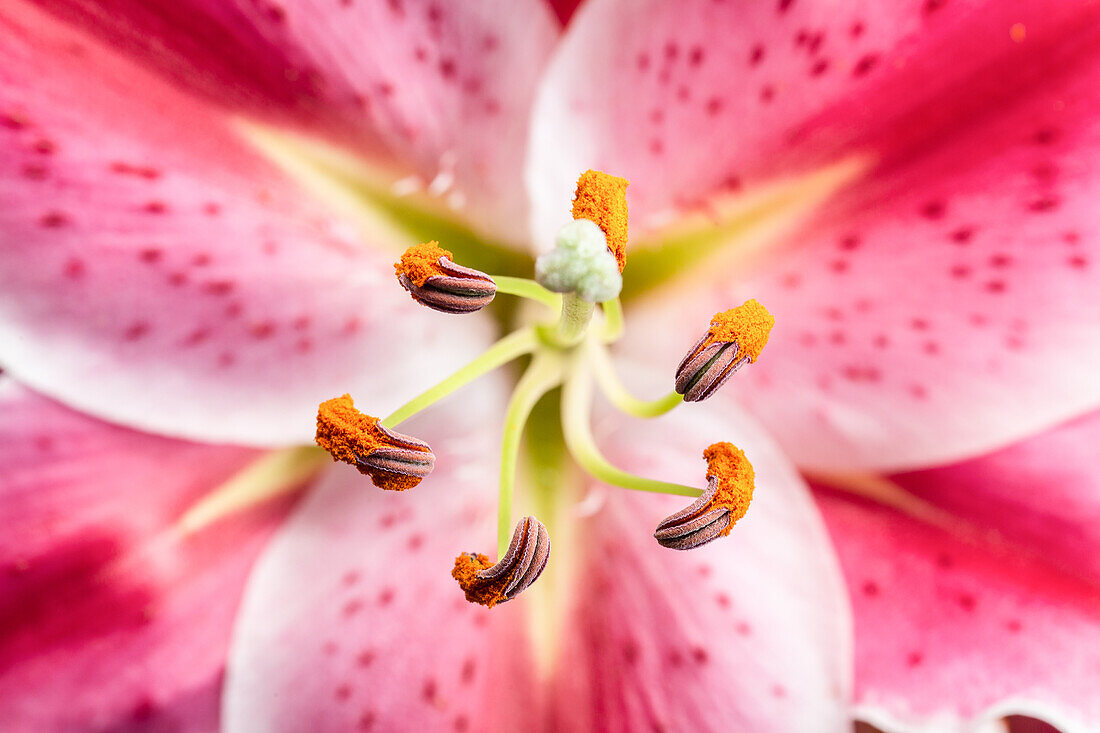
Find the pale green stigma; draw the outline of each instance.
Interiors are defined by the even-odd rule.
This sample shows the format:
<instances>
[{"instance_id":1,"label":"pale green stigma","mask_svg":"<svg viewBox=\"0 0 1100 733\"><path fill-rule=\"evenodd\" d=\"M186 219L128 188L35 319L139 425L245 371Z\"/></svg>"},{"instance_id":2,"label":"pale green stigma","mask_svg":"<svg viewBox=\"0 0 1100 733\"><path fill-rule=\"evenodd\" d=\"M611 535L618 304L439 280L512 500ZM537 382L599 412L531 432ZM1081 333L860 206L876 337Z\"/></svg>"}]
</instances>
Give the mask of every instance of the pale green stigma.
<instances>
[{"instance_id":1,"label":"pale green stigma","mask_svg":"<svg viewBox=\"0 0 1100 733\"><path fill-rule=\"evenodd\" d=\"M549 290L561 293L573 293L589 303L601 303L617 297L621 291L623 283L617 260L608 248L606 236L597 224L587 219L576 219L563 226L557 235L555 249L540 256L535 263L535 280Z\"/></svg>"}]
</instances>

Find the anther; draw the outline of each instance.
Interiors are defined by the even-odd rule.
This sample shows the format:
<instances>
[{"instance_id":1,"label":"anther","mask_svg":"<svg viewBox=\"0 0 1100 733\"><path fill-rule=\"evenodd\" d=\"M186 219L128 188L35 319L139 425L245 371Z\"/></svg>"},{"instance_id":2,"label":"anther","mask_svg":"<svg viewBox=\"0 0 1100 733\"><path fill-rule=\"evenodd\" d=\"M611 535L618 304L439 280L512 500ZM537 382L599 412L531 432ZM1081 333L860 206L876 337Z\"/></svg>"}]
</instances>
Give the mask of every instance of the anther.
<instances>
[{"instance_id":1,"label":"anther","mask_svg":"<svg viewBox=\"0 0 1100 733\"><path fill-rule=\"evenodd\" d=\"M550 540L546 527L531 515L516 524L509 547L504 557L494 564L486 555L478 553L462 553L456 558L452 575L465 592L467 601L491 607L511 600L533 583L545 569L550 553Z\"/></svg>"},{"instance_id":2,"label":"anther","mask_svg":"<svg viewBox=\"0 0 1100 733\"><path fill-rule=\"evenodd\" d=\"M436 241L411 246L394 265L398 280L417 302L435 310L448 313L467 313L477 311L489 304L495 296L497 288L495 281L488 274L454 263L452 253L438 246Z\"/></svg>"},{"instance_id":3,"label":"anther","mask_svg":"<svg viewBox=\"0 0 1100 733\"><path fill-rule=\"evenodd\" d=\"M710 445L702 454L708 463L707 477L708 485L704 493L693 503L684 509L666 518L657 526L654 536L661 545L671 549L684 550L693 549L729 533L733 526L748 510L754 490L754 472L751 464L740 449L726 441Z\"/></svg>"},{"instance_id":4,"label":"anther","mask_svg":"<svg viewBox=\"0 0 1100 733\"><path fill-rule=\"evenodd\" d=\"M617 261L619 272L623 271L626 261L626 247L628 236L628 208L626 198L626 188L630 183L625 179L590 169L580 176L577 183L572 209L573 219L585 219L595 222L605 234L608 248Z\"/></svg>"},{"instance_id":5,"label":"anther","mask_svg":"<svg viewBox=\"0 0 1100 733\"><path fill-rule=\"evenodd\" d=\"M746 364L757 360L767 341L775 320L765 307L756 300L749 300L740 306L715 315L706 334L700 338L680 363L675 376L675 392L684 395L685 401L694 402L709 398L739 369Z\"/></svg>"},{"instance_id":6,"label":"anther","mask_svg":"<svg viewBox=\"0 0 1100 733\"><path fill-rule=\"evenodd\" d=\"M374 485L384 489L401 491L414 487L433 470L435 457L427 443L391 430L382 425L378 418L361 413L355 407L349 394L320 403L317 418L316 442L336 459L356 466L361 473L370 476Z\"/></svg>"}]
</instances>

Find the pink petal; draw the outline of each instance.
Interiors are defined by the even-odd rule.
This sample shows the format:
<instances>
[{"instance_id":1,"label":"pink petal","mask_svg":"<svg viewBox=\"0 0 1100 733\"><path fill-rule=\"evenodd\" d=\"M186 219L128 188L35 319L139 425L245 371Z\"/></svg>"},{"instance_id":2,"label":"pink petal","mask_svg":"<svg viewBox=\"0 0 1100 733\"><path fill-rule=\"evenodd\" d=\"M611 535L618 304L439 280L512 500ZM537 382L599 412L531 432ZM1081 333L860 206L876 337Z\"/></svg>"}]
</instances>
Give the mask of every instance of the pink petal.
<instances>
[{"instance_id":1,"label":"pink petal","mask_svg":"<svg viewBox=\"0 0 1100 733\"><path fill-rule=\"evenodd\" d=\"M1100 404L1100 332L1093 312L1100 279L1096 258L1100 229L1093 205L1100 188L1100 57L1091 52L1097 41L1097 8L1072 4L923 2L854 12L799 0L793 3L713 6L685 11L667 39L637 29L661 27L652 12L624 25L623 38L600 40L600 53L615 53L616 66L583 54L609 5L599 2L578 15L541 100L532 177L542 194L557 171L573 167L538 131L579 139L584 166L596 164L642 183L632 190L632 220L687 206L718 191L723 175L735 176L738 186L814 168L849 154L873 154L881 159L875 170L796 227L753 268L711 263L712 285L695 281L672 311L666 300L643 310L634 349L671 372L712 314L753 297L768 305L778 321L763 359L735 379L742 397L799 465L827 468L901 469L958 460L1008 443ZM633 135L653 133L647 106L665 110L659 157ZM582 60L586 68L615 69L627 77L608 87L610 70L589 84L576 77ZM596 113L595 89L616 117L611 122ZM775 85L777 97L765 105L755 92L763 84ZM705 100L722 91L720 112L708 116ZM860 63L873 52L879 60L864 74ZM676 340L651 339L653 332L685 334ZM570 125L559 116L567 108L578 120ZM683 104L672 101L681 87L689 94ZM757 43L767 49L754 65Z\"/></svg>"},{"instance_id":2,"label":"pink petal","mask_svg":"<svg viewBox=\"0 0 1100 733\"><path fill-rule=\"evenodd\" d=\"M847 575L856 617L856 699L862 717L889 729L944 732L967 730L974 721L1019 712L1045 719L1067 732L1095 730L1100 723L1100 702L1095 693L1100 683L1100 594L1094 586L1062 573L991 536L934 528L887 509L848 500L826 493L819 498Z\"/></svg>"},{"instance_id":3,"label":"pink petal","mask_svg":"<svg viewBox=\"0 0 1100 733\"><path fill-rule=\"evenodd\" d=\"M475 420L501 415L502 400L492 399L463 419L436 411L406 431L430 442L437 457L433 474L414 490L398 493L377 491L356 470L338 466L306 499L263 554L251 578L237 624L226 685L225 724L226 731L291 731L488 730L495 712L483 703L495 686L510 688L510 666L526 654L525 640L513 637L509 650L499 645L522 606L517 603L490 611L468 603L450 574L455 556L464 551L492 552L495 539L495 429L476 428Z\"/></svg>"},{"instance_id":4,"label":"pink petal","mask_svg":"<svg viewBox=\"0 0 1100 733\"><path fill-rule=\"evenodd\" d=\"M15 5L0 16L0 64L5 70L0 96L0 285L0 363L13 374L42 391L101 417L172 434L259 445L309 441L319 401L349 391L367 408L382 414L475 354L486 338L487 324L438 317L415 305L393 279L393 254L378 249L406 246L398 235L368 231L371 247L364 246L353 226L318 204L242 142L230 120L108 50L29 10Z\"/></svg>"},{"instance_id":5,"label":"pink petal","mask_svg":"<svg viewBox=\"0 0 1100 733\"><path fill-rule=\"evenodd\" d=\"M15 386L9 379L0 386L0 617L0 718L6 731L146 730L209 731L217 727L221 680L234 612L250 563L287 506L271 506L231 519L186 539L173 536L166 530L189 504L227 478L255 455L251 450L200 445L154 437L98 422Z\"/></svg>"},{"instance_id":6,"label":"pink petal","mask_svg":"<svg viewBox=\"0 0 1100 733\"><path fill-rule=\"evenodd\" d=\"M587 543L577 571L586 592L578 598L569 621L573 633L564 638L557 680L548 693L553 731L647 730L848 731L851 657L850 618L835 557L821 521L804 484L770 440L745 416L732 410L715 420L685 410L657 421L617 420L619 428L607 430L604 442L609 459L631 472L702 487L706 468L701 451L711 443L729 439L747 452L756 472L756 492L748 513L727 536L695 550L680 553L660 547L651 535L659 520L690 503L687 498L642 494L592 485L587 503L603 499L603 506L584 526Z\"/></svg>"},{"instance_id":7,"label":"pink petal","mask_svg":"<svg viewBox=\"0 0 1100 733\"><path fill-rule=\"evenodd\" d=\"M213 0L109 0L63 0L47 3L53 12L96 34L183 87L250 116L293 126L352 147L390 168L394 179L413 173L476 226L495 235L519 239L525 235L526 201L519 181L528 118L537 78L558 34L557 24L547 6L539 0L495 0L458 4L428 0L393 0L387 3L346 0L228 3Z\"/></svg>"},{"instance_id":8,"label":"pink petal","mask_svg":"<svg viewBox=\"0 0 1100 733\"><path fill-rule=\"evenodd\" d=\"M994 529L1004 540L1027 550L1059 571L1094 581L1100 580L1100 456L1096 453L1100 438L1100 412L1092 414L994 453L959 464L892 476L894 482L921 498L981 528Z\"/></svg>"},{"instance_id":9,"label":"pink petal","mask_svg":"<svg viewBox=\"0 0 1100 733\"><path fill-rule=\"evenodd\" d=\"M529 176L537 234L552 237L561 221L561 200L567 200L579 171L593 166L630 179L631 230L635 237L675 211L696 210L716 193L734 193L774 178L811 170L857 151L901 156L960 127L1038 81L1045 85L1051 70L1051 55L1089 34L1097 12L1086 0L1067 2L916 0L906 3L841 2L837 0L775 0L756 2L589 0L573 18L540 87L533 126ZM1014 24L1021 24L1027 43L1013 42Z\"/></svg>"},{"instance_id":10,"label":"pink petal","mask_svg":"<svg viewBox=\"0 0 1100 733\"><path fill-rule=\"evenodd\" d=\"M250 584L231 659L226 706L228 730L476 730L708 730L732 726L755 730L847 730L848 620L839 575L823 529L799 479L770 446L741 425L672 421L648 430L616 433L616 458L632 468L701 482L701 447L718 434L750 443L761 480L760 503L724 546L685 555L661 549L650 535L658 519L683 500L613 494L594 517L570 526L551 522L553 551L547 573L518 600L490 611L467 604L448 573L455 555L464 550L491 551L494 518L492 449L483 430L461 439L462 454L454 453L459 428L436 421L432 448L442 452L434 475L414 492L397 496L362 490L362 480L349 470L320 488L298 512L263 557ZM568 518L593 502L572 507L568 486L561 486L561 509ZM670 441L658 455L641 449L654 441ZM558 655L540 658L540 638Z\"/></svg>"}]
</instances>

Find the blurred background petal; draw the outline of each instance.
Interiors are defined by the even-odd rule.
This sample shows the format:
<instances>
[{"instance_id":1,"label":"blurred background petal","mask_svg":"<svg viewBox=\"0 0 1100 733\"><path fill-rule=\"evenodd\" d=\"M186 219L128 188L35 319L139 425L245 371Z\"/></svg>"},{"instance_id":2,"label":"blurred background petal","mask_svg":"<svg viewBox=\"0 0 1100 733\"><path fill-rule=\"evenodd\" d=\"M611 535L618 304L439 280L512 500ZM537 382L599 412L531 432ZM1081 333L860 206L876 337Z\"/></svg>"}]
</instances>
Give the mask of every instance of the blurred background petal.
<instances>
[{"instance_id":1,"label":"blurred background petal","mask_svg":"<svg viewBox=\"0 0 1100 733\"><path fill-rule=\"evenodd\" d=\"M39 3L51 13L103 39L174 84L251 118L313 134L349 148L392 175L417 177L482 234L521 244L526 237L527 201L519 181L530 105L538 77L559 31L549 7L538 0L485 0L463 3L416 0L359 1L353 0L107 0L44 0Z\"/></svg>"},{"instance_id":2,"label":"blurred background petal","mask_svg":"<svg viewBox=\"0 0 1100 733\"><path fill-rule=\"evenodd\" d=\"M183 538L169 529L191 503L218 485L256 455L248 449L207 446L145 435L83 416L0 377L0 558L0 720L6 731L210 731L217 727L224 662L238 600L253 559L288 508L290 500L275 501Z\"/></svg>"}]
</instances>

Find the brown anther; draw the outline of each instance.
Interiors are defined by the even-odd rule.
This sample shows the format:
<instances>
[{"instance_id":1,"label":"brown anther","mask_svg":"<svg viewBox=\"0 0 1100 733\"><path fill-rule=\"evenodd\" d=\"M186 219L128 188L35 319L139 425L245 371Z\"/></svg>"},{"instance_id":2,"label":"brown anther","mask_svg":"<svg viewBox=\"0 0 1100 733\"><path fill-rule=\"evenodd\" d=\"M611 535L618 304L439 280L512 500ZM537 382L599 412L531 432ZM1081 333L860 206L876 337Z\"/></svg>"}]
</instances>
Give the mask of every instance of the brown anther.
<instances>
[{"instance_id":1,"label":"brown anther","mask_svg":"<svg viewBox=\"0 0 1100 733\"><path fill-rule=\"evenodd\" d=\"M711 396L739 369L746 364L757 360L767 342L775 320L765 307L756 300L749 300L740 306L715 315L712 319L707 333L689 351L677 369L675 377L675 389L687 402L701 401Z\"/></svg>"},{"instance_id":2,"label":"brown anther","mask_svg":"<svg viewBox=\"0 0 1100 733\"><path fill-rule=\"evenodd\" d=\"M589 169L578 180L572 210L573 219L588 219L597 224L605 234L609 249L617 260L620 273L625 269L628 232L628 208L626 198L626 189L629 183L626 179Z\"/></svg>"},{"instance_id":3,"label":"brown anther","mask_svg":"<svg viewBox=\"0 0 1100 733\"><path fill-rule=\"evenodd\" d=\"M740 449L728 442L720 442L709 446L702 455L708 462L707 478L709 483L703 494L693 503L684 509L666 518L657 526L654 536L661 545L671 549L684 550L693 549L729 533L733 526L748 510L754 490L754 472L751 464Z\"/></svg>"},{"instance_id":4,"label":"brown anther","mask_svg":"<svg viewBox=\"0 0 1100 733\"><path fill-rule=\"evenodd\" d=\"M398 280L417 302L435 310L448 313L467 313L479 310L490 303L496 295L496 282L485 273L454 263L452 253L438 246L436 241L411 246L394 265Z\"/></svg>"},{"instance_id":5,"label":"brown anther","mask_svg":"<svg viewBox=\"0 0 1100 733\"><path fill-rule=\"evenodd\" d=\"M391 430L382 425L378 418L364 414L356 409L350 395L345 395L322 402L318 408L316 442L336 459L356 466L361 473L369 475L374 485L384 489L401 491L414 487L434 469L434 455L427 443Z\"/></svg>"},{"instance_id":6,"label":"brown anther","mask_svg":"<svg viewBox=\"0 0 1100 733\"><path fill-rule=\"evenodd\" d=\"M494 564L486 555L478 553L462 553L456 558L452 575L464 591L467 601L491 607L511 600L533 583L545 569L550 553L550 540L546 527L531 515L517 523L513 532L511 542L505 556Z\"/></svg>"}]
</instances>

